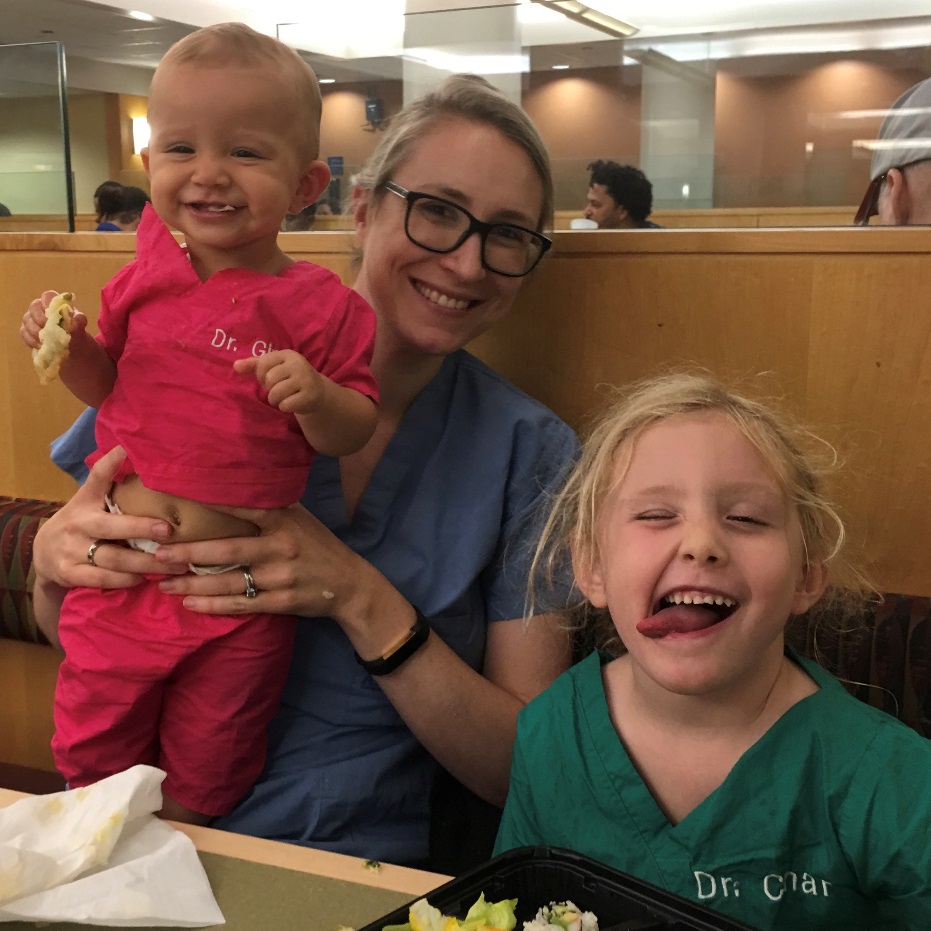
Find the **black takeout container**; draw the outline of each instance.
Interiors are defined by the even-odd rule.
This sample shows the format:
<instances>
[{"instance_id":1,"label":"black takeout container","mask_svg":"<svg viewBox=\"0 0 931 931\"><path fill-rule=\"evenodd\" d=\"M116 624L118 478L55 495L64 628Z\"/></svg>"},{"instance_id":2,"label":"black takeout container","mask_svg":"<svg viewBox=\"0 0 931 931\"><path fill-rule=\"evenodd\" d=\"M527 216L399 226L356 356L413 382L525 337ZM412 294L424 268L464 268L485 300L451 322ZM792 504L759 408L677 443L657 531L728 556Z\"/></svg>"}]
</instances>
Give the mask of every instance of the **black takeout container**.
<instances>
[{"instance_id":1,"label":"black takeout container","mask_svg":"<svg viewBox=\"0 0 931 931\"><path fill-rule=\"evenodd\" d=\"M518 898L516 931L521 931L523 922L532 920L540 907L554 901L572 900L580 909L595 913L602 931L754 931L751 927L577 853L563 849L540 846L511 850L437 888L425 896L430 904L447 914L462 919L481 893L491 902L507 898ZM408 921L409 903L359 930L380 931L386 925L403 924Z\"/></svg>"}]
</instances>

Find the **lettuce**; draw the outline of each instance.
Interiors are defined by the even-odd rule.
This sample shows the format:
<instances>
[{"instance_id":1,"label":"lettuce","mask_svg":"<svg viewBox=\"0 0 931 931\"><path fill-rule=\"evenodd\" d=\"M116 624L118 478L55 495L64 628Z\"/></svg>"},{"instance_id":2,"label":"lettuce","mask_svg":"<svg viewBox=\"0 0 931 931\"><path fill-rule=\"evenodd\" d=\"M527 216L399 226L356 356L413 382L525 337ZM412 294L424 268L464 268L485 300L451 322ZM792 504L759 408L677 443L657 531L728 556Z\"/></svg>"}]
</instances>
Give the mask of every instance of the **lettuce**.
<instances>
[{"instance_id":1,"label":"lettuce","mask_svg":"<svg viewBox=\"0 0 931 931\"><path fill-rule=\"evenodd\" d=\"M426 899L421 899L412 904L409 911L409 923L401 925L384 926L383 931L513 931L516 924L515 908L517 899L505 900L494 903L486 902L483 893L469 910L465 919L460 921L453 917L442 915L438 909L430 905Z\"/></svg>"}]
</instances>

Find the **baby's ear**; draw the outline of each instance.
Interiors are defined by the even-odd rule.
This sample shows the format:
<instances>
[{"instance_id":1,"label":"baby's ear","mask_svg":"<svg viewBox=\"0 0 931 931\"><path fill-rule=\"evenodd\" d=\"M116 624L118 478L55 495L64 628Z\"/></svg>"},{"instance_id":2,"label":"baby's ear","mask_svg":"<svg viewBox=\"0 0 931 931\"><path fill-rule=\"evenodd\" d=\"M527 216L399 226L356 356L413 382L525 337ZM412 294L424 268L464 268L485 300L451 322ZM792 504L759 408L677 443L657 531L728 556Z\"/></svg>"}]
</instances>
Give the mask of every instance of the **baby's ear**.
<instances>
[{"instance_id":1,"label":"baby's ear","mask_svg":"<svg viewBox=\"0 0 931 931\"><path fill-rule=\"evenodd\" d=\"M298 213L307 206L316 202L327 187L330 180L330 172L328 166L323 161L315 160L309 164L301 178L288 212L294 214Z\"/></svg>"},{"instance_id":2,"label":"baby's ear","mask_svg":"<svg viewBox=\"0 0 931 931\"><path fill-rule=\"evenodd\" d=\"M800 573L796 588L792 611L794 615L802 614L814 605L822 596L827 586L828 578L828 568L825 562L808 563Z\"/></svg>"},{"instance_id":3,"label":"baby's ear","mask_svg":"<svg viewBox=\"0 0 931 931\"><path fill-rule=\"evenodd\" d=\"M604 580L597 556L590 548L573 545L571 549L572 566L577 587L593 606L597 608L606 607L607 603Z\"/></svg>"}]
</instances>

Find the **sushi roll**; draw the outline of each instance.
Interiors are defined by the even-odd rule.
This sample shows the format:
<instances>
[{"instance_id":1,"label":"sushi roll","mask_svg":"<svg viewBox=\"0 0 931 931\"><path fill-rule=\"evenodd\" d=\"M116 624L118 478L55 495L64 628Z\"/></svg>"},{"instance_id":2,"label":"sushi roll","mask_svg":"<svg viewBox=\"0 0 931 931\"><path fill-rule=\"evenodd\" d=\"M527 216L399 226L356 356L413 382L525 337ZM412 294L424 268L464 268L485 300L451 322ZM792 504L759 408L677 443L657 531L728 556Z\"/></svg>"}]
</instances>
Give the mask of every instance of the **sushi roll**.
<instances>
[{"instance_id":1,"label":"sushi roll","mask_svg":"<svg viewBox=\"0 0 931 931\"><path fill-rule=\"evenodd\" d=\"M571 901L564 901L541 907L532 921L524 922L523 931L598 931L599 926L596 916L591 912L584 912Z\"/></svg>"}]
</instances>

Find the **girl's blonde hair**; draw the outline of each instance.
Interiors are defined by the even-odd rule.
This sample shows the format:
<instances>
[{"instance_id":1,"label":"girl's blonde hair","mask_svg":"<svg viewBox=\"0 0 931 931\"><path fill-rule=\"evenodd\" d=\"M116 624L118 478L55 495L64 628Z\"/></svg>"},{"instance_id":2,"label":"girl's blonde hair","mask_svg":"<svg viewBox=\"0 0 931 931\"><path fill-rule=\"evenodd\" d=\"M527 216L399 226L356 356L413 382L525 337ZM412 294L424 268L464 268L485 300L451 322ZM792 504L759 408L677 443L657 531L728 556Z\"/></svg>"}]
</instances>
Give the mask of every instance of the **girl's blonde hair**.
<instances>
[{"instance_id":1,"label":"girl's blonde hair","mask_svg":"<svg viewBox=\"0 0 931 931\"><path fill-rule=\"evenodd\" d=\"M541 183L543 193L542 204L537 224L537 231L552 227L554 208L554 189L548 152L538 131L525 111L485 79L475 75L457 74L446 78L437 88L409 104L389 120L388 125L374 152L354 179L354 187L375 198L384 196L384 184L391 179L422 139L444 122L459 119L488 125L519 146L527 155Z\"/></svg>"},{"instance_id":2,"label":"girl's blonde hair","mask_svg":"<svg viewBox=\"0 0 931 931\"><path fill-rule=\"evenodd\" d=\"M835 467L838 459L831 445L765 404L734 393L707 376L676 372L637 383L619 393L619 399L599 418L584 444L582 454L562 491L558 494L544 526L531 570L531 609L540 610L541 587L556 592L556 581L571 560L593 567L600 563L599 518L606 497L623 479L637 440L648 428L674 415L719 412L729 417L770 466L798 513L806 564L830 564L830 585L813 610L844 622L863 612L866 594L874 591L863 575L844 555L845 529L843 521L823 490L824 475ZM562 606L585 644L617 652L622 649L608 609L595 609L574 586L568 605Z\"/></svg>"}]
</instances>

